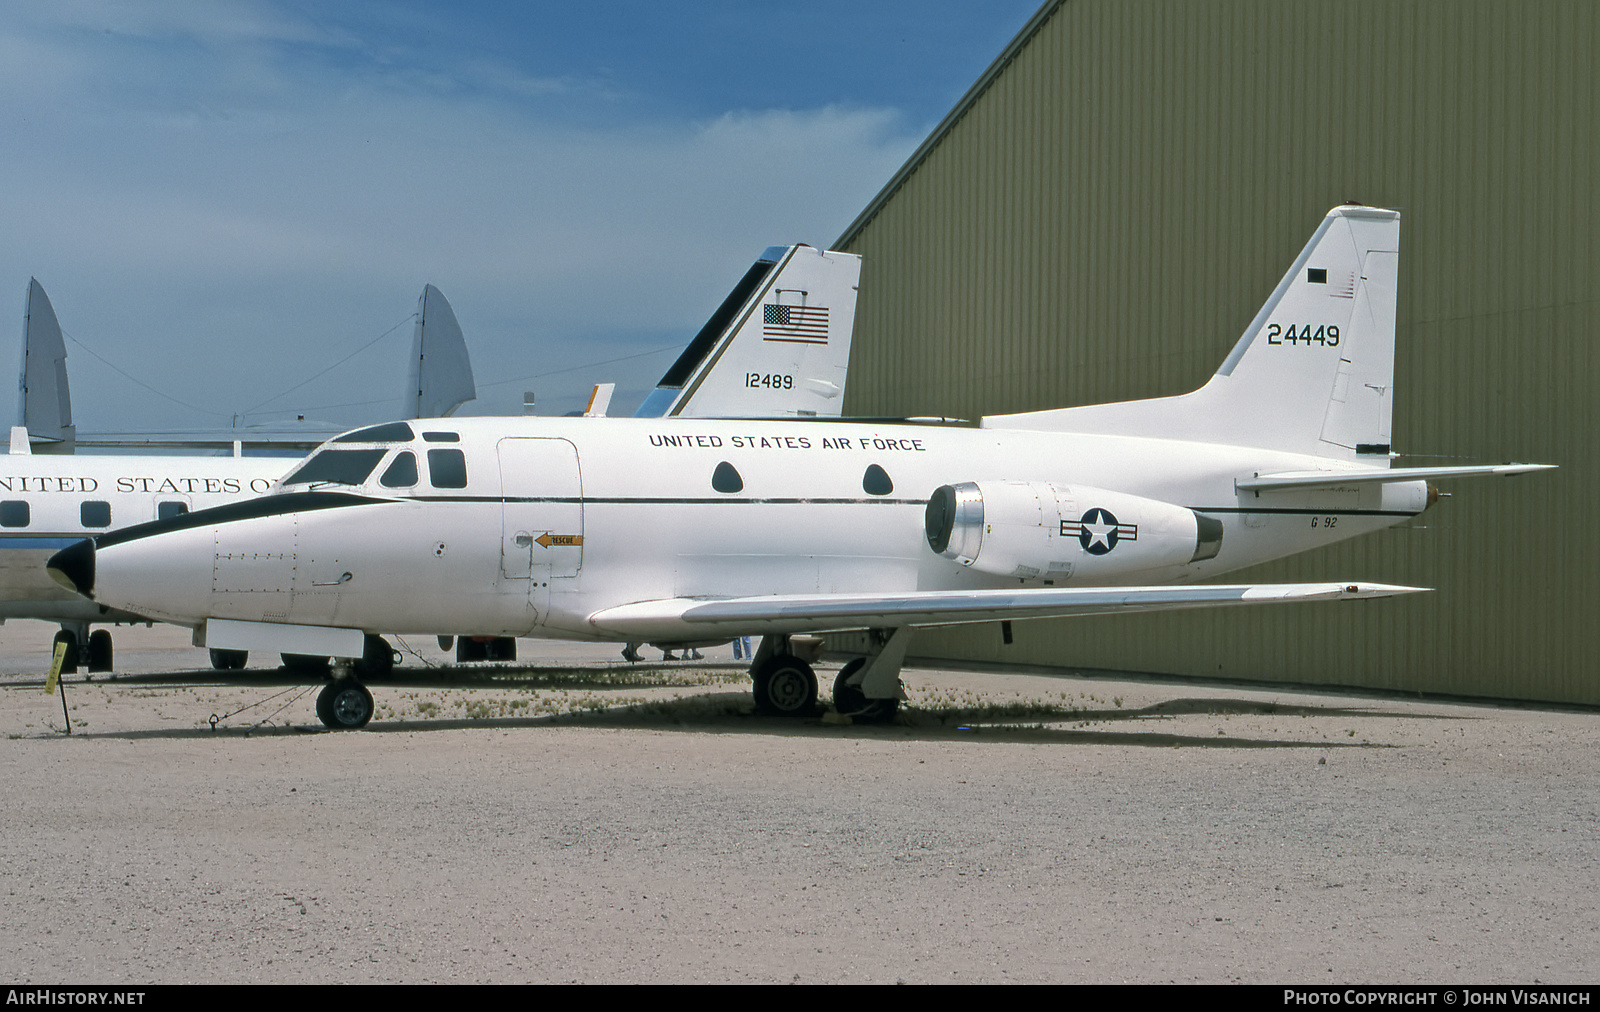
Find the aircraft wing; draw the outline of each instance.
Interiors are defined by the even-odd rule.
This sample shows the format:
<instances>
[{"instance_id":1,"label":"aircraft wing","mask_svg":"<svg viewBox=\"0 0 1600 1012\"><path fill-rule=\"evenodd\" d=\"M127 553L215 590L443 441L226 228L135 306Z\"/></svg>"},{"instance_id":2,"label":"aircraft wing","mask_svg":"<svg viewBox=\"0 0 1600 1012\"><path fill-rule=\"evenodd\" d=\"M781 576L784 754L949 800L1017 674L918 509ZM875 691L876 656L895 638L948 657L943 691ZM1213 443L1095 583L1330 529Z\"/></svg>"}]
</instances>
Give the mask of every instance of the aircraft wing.
<instances>
[{"instance_id":1,"label":"aircraft wing","mask_svg":"<svg viewBox=\"0 0 1600 1012\"><path fill-rule=\"evenodd\" d=\"M879 595L780 595L713 600L681 598L641 602L601 610L588 619L598 632L640 640L682 638L686 625L711 637L756 634L778 634L937 625L1258 604L1354 600L1423 592L1426 588L1389 585L1320 583L1302 584L1219 585L929 591Z\"/></svg>"},{"instance_id":2,"label":"aircraft wing","mask_svg":"<svg viewBox=\"0 0 1600 1012\"><path fill-rule=\"evenodd\" d=\"M1236 488L1241 491L1261 491L1407 481L1486 476L1510 476L1550 469L1558 465L1509 463L1500 465L1480 465L1453 467L1388 468L1347 471L1303 471L1261 475L1235 481Z\"/></svg>"}]
</instances>

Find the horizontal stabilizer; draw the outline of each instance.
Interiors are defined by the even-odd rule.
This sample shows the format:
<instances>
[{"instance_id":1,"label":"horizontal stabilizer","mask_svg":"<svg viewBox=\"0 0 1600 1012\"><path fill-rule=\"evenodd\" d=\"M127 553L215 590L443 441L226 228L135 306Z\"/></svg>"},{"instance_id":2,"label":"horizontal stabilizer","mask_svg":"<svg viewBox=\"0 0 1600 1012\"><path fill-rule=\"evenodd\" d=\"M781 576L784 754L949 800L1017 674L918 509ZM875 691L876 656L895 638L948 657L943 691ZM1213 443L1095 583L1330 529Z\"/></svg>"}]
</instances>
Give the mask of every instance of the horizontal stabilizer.
<instances>
[{"instance_id":1,"label":"horizontal stabilizer","mask_svg":"<svg viewBox=\"0 0 1600 1012\"><path fill-rule=\"evenodd\" d=\"M681 598L641 602L603 610L590 616L590 623L601 633L639 640L682 637L685 625L704 630L707 636L831 631L868 628L890 628L1259 604L1366 599L1421 592L1427 589L1385 584L1297 584L1158 586L1008 590L930 591L881 595L782 595L714 600Z\"/></svg>"},{"instance_id":2,"label":"horizontal stabilizer","mask_svg":"<svg viewBox=\"0 0 1600 1012\"><path fill-rule=\"evenodd\" d=\"M1241 491L1260 491L1341 486L1345 485L1488 476L1510 476L1552 469L1558 465L1509 463L1500 465L1372 469L1343 472L1333 471L1304 471L1262 475L1236 481L1236 488Z\"/></svg>"}]
</instances>

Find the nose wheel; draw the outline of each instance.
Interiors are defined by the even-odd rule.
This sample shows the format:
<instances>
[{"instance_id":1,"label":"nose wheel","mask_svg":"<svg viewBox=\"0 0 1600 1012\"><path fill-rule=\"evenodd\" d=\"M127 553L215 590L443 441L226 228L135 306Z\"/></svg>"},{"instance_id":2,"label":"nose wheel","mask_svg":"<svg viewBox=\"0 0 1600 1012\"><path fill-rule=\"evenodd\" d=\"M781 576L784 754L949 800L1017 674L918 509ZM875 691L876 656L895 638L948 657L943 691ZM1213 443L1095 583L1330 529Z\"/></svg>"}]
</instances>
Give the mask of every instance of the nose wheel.
<instances>
[{"instance_id":1,"label":"nose wheel","mask_svg":"<svg viewBox=\"0 0 1600 1012\"><path fill-rule=\"evenodd\" d=\"M374 702L371 693L364 685L352 678L341 678L328 684L319 693L316 704L317 715L328 728L336 730L354 730L365 726L372 718L374 711Z\"/></svg>"}]
</instances>

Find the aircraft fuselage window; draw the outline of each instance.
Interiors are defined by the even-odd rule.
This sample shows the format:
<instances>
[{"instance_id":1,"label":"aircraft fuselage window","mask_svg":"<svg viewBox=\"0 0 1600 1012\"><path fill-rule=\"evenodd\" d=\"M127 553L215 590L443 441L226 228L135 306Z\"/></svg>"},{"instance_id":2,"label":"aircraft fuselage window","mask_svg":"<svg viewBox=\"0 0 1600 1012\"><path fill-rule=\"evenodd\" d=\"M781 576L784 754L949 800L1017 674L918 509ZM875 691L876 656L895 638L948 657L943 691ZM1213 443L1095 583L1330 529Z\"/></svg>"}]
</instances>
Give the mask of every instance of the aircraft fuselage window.
<instances>
[{"instance_id":1,"label":"aircraft fuselage window","mask_svg":"<svg viewBox=\"0 0 1600 1012\"><path fill-rule=\"evenodd\" d=\"M741 475L731 463L724 461L718 464L714 471L712 478L712 486L715 491L729 494L740 492L744 487Z\"/></svg>"},{"instance_id":2,"label":"aircraft fuselage window","mask_svg":"<svg viewBox=\"0 0 1600 1012\"><path fill-rule=\"evenodd\" d=\"M430 480L433 487L458 489L467 487L467 476L463 451L456 449L432 449L427 451Z\"/></svg>"},{"instance_id":3,"label":"aircraft fuselage window","mask_svg":"<svg viewBox=\"0 0 1600 1012\"><path fill-rule=\"evenodd\" d=\"M0 505L0 527L16 528L29 526L30 521L30 511L29 504L25 501L2 501Z\"/></svg>"},{"instance_id":4,"label":"aircraft fuselage window","mask_svg":"<svg viewBox=\"0 0 1600 1012\"><path fill-rule=\"evenodd\" d=\"M413 429L405 422L391 422L358 430L335 437L331 442L344 443L407 442L414 438Z\"/></svg>"},{"instance_id":5,"label":"aircraft fuselage window","mask_svg":"<svg viewBox=\"0 0 1600 1012\"><path fill-rule=\"evenodd\" d=\"M359 485L367 479L386 453L384 449L325 449L316 453L283 480L284 486L320 483Z\"/></svg>"},{"instance_id":6,"label":"aircraft fuselage window","mask_svg":"<svg viewBox=\"0 0 1600 1012\"><path fill-rule=\"evenodd\" d=\"M102 528L111 526L111 507L108 501L86 501L80 504L80 521L82 526L86 528Z\"/></svg>"},{"instance_id":7,"label":"aircraft fuselage window","mask_svg":"<svg viewBox=\"0 0 1600 1012\"><path fill-rule=\"evenodd\" d=\"M422 434L425 442L446 442L450 443L459 442L459 434L454 432L432 431L426 431Z\"/></svg>"},{"instance_id":8,"label":"aircraft fuselage window","mask_svg":"<svg viewBox=\"0 0 1600 1012\"><path fill-rule=\"evenodd\" d=\"M190 511L188 504L180 501L167 501L158 503L157 516L159 520L168 520L185 514Z\"/></svg>"},{"instance_id":9,"label":"aircraft fuselage window","mask_svg":"<svg viewBox=\"0 0 1600 1012\"><path fill-rule=\"evenodd\" d=\"M886 472L880 465L870 464L863 475L863 490L869 494L879 496L887 495L893 492L893 482Z\"/></svg>"},{"instance_id":10,"label":"aircraft fuselage window","mask_svg":"<svg viewBox=\"0 0 1600 1012\"><path fill-rule=\"evenodd\" d=\"M418 479L418 473L415 455L408 450L397 455L380 478L380 485L391 488L402 488L414 486Z\"/></svg>"}]
</instances>

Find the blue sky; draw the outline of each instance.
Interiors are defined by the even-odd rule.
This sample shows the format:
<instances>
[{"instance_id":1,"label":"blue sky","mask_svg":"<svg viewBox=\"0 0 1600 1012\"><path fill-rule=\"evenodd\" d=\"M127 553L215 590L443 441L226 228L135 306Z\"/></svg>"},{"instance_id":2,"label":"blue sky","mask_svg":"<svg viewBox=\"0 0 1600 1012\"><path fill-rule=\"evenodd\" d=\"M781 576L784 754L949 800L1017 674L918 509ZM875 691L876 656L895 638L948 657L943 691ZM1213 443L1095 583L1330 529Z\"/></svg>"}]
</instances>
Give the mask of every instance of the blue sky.
<instances>
[{"instance_id":1,"label":"blue sky","mask_svg":"<svg viewBox=\"0 0 1600 1012\"><path fill-rule=\"evenodd\" d=\"M0 315L0 362L16 362L27 278L42 282L67 333L75 419L81 430L228 426L238 414L261 424L295 413L350 426L396 414L416 301L424 283L435 283L453 303L472 354L481 397L464 411L515 414L529 388L546 414L580 407L594 381L618 381L617 409L630 411L756 255L770 243L831 243L1030 17L1036 0L931 0L915 3L614 2L608 3L271 2L253 0L153 3L61 0L10 4L0 30L0 290L12 285L14 312ZM370 342L372 348L287 396L276 396Z\"/></svg>"}]
</instances>

